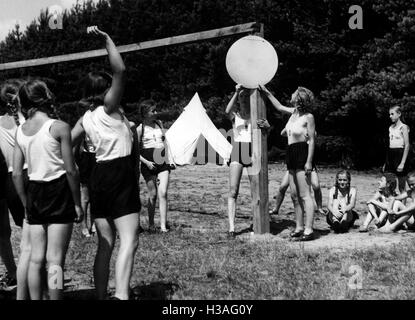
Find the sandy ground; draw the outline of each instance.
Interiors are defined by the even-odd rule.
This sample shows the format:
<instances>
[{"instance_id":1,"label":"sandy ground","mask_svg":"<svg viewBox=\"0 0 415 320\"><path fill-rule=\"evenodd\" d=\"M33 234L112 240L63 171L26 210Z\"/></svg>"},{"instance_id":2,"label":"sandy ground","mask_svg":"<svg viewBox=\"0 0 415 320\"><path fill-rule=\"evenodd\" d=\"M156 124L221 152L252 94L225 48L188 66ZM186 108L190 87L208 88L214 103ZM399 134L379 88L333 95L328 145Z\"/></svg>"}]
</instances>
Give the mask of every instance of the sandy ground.
<instances>
[{"instance_id":1,"label":"sandy ground","mask_svg":"<svg viewBox=\"0 0 415 320\"><path fill-rule=\"evenodd\" d=\"M248 229L251 222L251 214L249 180L245 173L242 178L239 197L237 203L236 230L238 234L237 239L249 241L282 241L293 247L302 246L306 249L318 249L327 247L333 250L364 248L372 246L389 246L396 245L403 241L415 239L415 232L401 232L393 234L380 234L372 224L369 233L359 233L358 228L363 222L366 216L366 202L374 193L377 189L379 176L376 172L360 172L352 171L352 186L357 187L357 194L356 209L360 217L355 223L355 227L346 234L335 234L330 231L324 216L316 213L314 226L318 236L316 240L301 244L289 241L289 233L295 226L295 217L292 202L288 190L278 215L273 215L271 219L271 234L265 235L253 235ZM227 205L228 179L229 171L227 167L220 167L209 164L208 165L180 168L172 172L169 192L170 206L169 218L176 224L202 230L214 230L225 233L227 229ZM284 164L269 164L269 179L270 207L276 202L273 198L283 176L285 168ZM329 189L333 186L337 168L319 168L319 175L323 198L323 207L327 206ZM141 217L144 225L147 221L144 213Z\"/></svg>"},{"instance_id":2,"label":"sandy ground","mask_svg":"<svg viewBox=\"0 0 415 320\"><path fill-rule=\"evenodd\" d=\"M273 241L280 242L294 249L305 250L338 250L363 249L377 246L381 247L396 246L407 241L414 241L415 233L405 232L393 234L380 234L373 229L368 233L358 233L358 227L363 221L366 215L366 202L377 189L378 176L376 172L358 172L352 171L352 185L356 187L358 191L357 204L356 208L360 216L353 229L348 234L334 234L329 229L324 217L316 213L315 220L315 229L318 235L317 239L308 243L290 242L289 233L295 226L294 210L288 190L279 214L271 217L271 233L264 235L254 235L248 230L251 223L251 200L248 177L245 173L242 178L237 206L236 225L237 236L235 241ZM168 220L173 229L178 228L190 231L205 232L215 235L216 241L226 242L226 233L228 229L227 210L228 179L229 168L209 164L204 166L191 166L178 168L172 172L169 190L169 207ZM72 239L67 259L77 267L70 268L65 272L67 299L93 299L93 281L91 269L96 248L96 238L85 239L80 235L81 225L76 225ZM284 164L269 164L269 181L270 205L274 204L274 196L285 169ZM328 192L333 184L337 168L318 168L323 196L323 205L327 205ZM17 255L20 240L20 230L13 225L12 243ZM144 206L140 217L142 228L147 229L147 217L146 210ZM147 193L144 181L140 181L141 193L141 199L145 205ZM0 294L0 299L13 299L13 296ZM4 266L0 263L0 273L4 271ZM156 218L157 225L159 215L157 209ZM144 289L151 292L151 288ZM109 287L113 287L112 281Z\"/></svg>"}]
</instances>

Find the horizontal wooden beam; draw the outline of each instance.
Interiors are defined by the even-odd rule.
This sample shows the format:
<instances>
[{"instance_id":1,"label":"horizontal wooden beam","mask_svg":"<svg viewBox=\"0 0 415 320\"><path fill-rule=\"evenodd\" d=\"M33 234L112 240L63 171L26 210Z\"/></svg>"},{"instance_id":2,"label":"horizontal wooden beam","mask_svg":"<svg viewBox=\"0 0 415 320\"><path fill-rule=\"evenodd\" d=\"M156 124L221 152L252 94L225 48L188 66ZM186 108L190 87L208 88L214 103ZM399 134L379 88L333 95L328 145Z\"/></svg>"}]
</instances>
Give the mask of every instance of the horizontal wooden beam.
<instances>
[{"instance_id":1,"label":"horizontal wooden beam","mask_svg":"<svg viewBox=\"0 0 415 320\"><path fill-rule=\"evenodd\" d=\"M261 24L254 22L243 24L222 28L189 34L154 40L131 44L117 47L120 53L125 53L143 50L176 45L185 44L206 40L226 37L240 34L244 34L256 32L261 26ZM70 61L86 59L99 57L108 55L106 49L98 49L100 50L95 50L69 54L36 59L4 63L0 65L0 71L21 68L33 67L38 66Z\"/></svg>"}]
</instances>

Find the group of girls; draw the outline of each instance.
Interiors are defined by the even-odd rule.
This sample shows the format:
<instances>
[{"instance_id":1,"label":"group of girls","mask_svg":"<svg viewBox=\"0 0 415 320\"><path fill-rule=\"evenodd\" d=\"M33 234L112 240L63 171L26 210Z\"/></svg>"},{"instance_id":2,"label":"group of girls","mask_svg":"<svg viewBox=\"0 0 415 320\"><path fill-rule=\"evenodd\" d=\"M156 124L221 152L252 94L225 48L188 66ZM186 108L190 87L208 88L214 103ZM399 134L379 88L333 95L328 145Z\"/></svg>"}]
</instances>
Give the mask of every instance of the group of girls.
<instances>
[{"instance_id":1,"label":"group of girls","mask_svg":"<svg viewBox=\"0 0 415 320\"><path fill-rule=\"evenodd\" d=\"M292 199L296 217L296 228L289 234L293 241L308 241L316 238L313 230L314 214L314 204L311 195L313 189L318 211L325 216L329 226L337 233L346 233L360 217L354 209L356 204L357 190L351 186L351 175L346 169L337 173L333 187L329 190L327 210L323 210L321 189L314 160L315 142L316 135L314 118L311 111L314 100L314 95L308 88L300 87L292 94L289 107L282 105L265 86L260 85L259 89L264 97L268 99L276 111L291 115L280 135L288 137L288 146L286 154L286 162L287 170L280 184L276 197L276 206L269 214L277 214L283 201L286 190L290 186ZM392 106L388 112L392 123L389 129L389 146L385 163L382 169L383 174L379 185L379 189L372 200L368 201L368 214L359 231L366 232L371 221L375 220L376 225L380 231L387 232L395 231L402 227L412 228L413 216L415 212L415 203L407 207L398 200L407 199L412 200L412 190L415 186L415 172L407 175L409 147L409 127L401 121L401 112L399 106ZM251 166L251 127L249 107L249 100L250 90L237 85L235 93L228 104L226 111L233 123L233 147L230 161L230 186L228 200L229 238L235 238L235 206L243 167L247 168L248 176L251 182L250 170ZM260 119L257 124L259 129L266 130L270 127L266 120ZM410 191L405 192L405 180L406 176ZM234 108L238 101L239 109ZM395 192L397 184L399 195Z\"/></svg>"},{"instance_id":2,"label":"group of girls","mask_svg":"<svg viewBox=\"0 0 415 320\"><path fill-rule=\"evenodd\" d=\"M1 227L8 230L1 230L1 256L6 266L10 287L17 278L17 299L41 299L48 295L50 299L62 299L63 292L64 264L74 222L81 222L88 203L98 236L98 245L94 266L94 277L97 299L106 299L110 261L117 233L121 241L115 267L115 295L111 298L125 300L129 298L131 277L138 240L139 214L141 207L138 184L131 158L133 139L131 124L124 115L120 104L124 89L125 75L125 65L115 45L109 36L95 27L88 27L88 33L104 41L108 54L113 76L100 73L90 73L83 80L82 102L88 109L71 130L68 124L56 119L54 95L45 83L39 80L9 81L2 86L1 96L8 113L0 118L2 153L5 159L0 159L7 164L7 170L2 172L1 182L8 182L1 186ZM13 264L7 206L18 225L23 227L20 256L17 268ZM83 186L88 189L81 200L79 172L74 159L74 148L78 148L82 141L85 153L91 153L81 160L80 165L85 174L82 178ZM13 192L19 195L19 200L13 197Z\"/></svg>"}]
</instances>

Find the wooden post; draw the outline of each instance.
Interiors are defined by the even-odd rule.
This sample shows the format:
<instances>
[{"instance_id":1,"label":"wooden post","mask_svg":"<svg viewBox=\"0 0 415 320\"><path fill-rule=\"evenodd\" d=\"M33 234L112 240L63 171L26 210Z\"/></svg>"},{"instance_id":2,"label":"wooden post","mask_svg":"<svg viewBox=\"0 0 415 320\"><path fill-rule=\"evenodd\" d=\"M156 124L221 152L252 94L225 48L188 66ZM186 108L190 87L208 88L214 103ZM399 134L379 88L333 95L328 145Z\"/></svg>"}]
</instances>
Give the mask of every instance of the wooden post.
<instances>
[{"instance_id":1,"label":"wooden post","mask_svg":"<svg viewBox=\"0 0 415 320\"><path fill-rule=\"evenodd\" d=\"M267 134L257 127L257 119L266 119L266 111L265 104L260 93L257 89L251 90L250 101L250 108L252 128L252 161L253 165L251 169L251 190L252 200L253 222L254 234L262 234L270 232L268 189L268 165L267 142ZM264 37L263 25L261 25L260 31L254 35Z\"/></svg>"},{"instance_id":2,"label":"wooden post","mask_svg":"<svg viewBox=\"0 0 415 320\"><path fill-rule=\"evenodd\" d=\"M261 24L254 22L243 24L200 32L160 39L126 45L118 46L117 48L120 53L126 53L157 48L192 43L213 39L225 38L239 34L247 34L261 30ZM0 64L0 71L7 70L53 64L70 61L74 61L105 56L107 55L106 49L95 50L82 52L49 57L4 63Z\"/></svg>"}]
</instances>

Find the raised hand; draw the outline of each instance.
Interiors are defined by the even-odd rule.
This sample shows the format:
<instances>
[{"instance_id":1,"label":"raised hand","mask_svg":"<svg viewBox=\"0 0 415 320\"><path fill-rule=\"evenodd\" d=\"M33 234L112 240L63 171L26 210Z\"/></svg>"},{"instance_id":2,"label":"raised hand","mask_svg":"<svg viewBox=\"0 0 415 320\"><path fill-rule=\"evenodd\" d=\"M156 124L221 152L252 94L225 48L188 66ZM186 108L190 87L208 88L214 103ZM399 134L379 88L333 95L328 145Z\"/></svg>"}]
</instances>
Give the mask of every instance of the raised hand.
<instances>
[{"instance_id":1,"label":"raised hand","mask_svg":"<svg viewBox=\"0 0 415 320\"><path fill-rule=\"evenodd\" d=\"M102 38L106 38L110 36L106 33L102 31L97 27L99 26L90 26L88 27L87 28L87 34L89 34L104 37Z\"/></svg>"}]
</instances>

